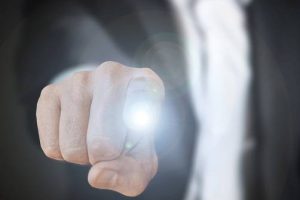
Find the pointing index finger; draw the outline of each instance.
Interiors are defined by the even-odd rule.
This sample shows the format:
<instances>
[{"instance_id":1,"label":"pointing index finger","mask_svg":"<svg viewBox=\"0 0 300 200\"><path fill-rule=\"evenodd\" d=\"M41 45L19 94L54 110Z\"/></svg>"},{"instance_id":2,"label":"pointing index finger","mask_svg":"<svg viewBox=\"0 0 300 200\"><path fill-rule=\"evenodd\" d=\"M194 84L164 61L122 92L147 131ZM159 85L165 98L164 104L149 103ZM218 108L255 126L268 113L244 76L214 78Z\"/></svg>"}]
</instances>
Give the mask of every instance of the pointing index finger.
<instances>
[{"instance_id":1,"label":"pointing index finger","mask_svg":"<svg viewBox=\"0 0 300 200\"><path fill-rule=\"evenodd\" d=\"M127 92L123 114L123 119L126 125L127 129L127 137L125 145L125 152L135 147L136 145L142 137L149 135L154 131L157 120L158 121L160 109L161 104L164 97L164 89L160 81L155 78L150 77L138 77L131 80L128 85Z\"/></svg>"}]
</instances>

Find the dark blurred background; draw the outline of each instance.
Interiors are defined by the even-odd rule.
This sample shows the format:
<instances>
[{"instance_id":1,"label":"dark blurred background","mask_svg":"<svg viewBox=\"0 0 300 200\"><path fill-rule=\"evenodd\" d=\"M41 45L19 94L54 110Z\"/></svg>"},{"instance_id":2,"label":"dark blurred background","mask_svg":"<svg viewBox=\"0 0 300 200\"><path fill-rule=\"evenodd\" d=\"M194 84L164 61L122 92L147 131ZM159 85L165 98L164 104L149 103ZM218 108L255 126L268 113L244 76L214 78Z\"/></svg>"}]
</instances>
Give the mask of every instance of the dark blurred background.
<instances>
[{"instance_id":1,"label":"dark blurred background","mask_svg":"<svg viewBox=\"0 0 300 200\"><path fill-rule=\"evenodd\" d=\"M65 170L65 164L57 162L52 162L44 157L41 151L37 151L37 146L29 136L28 131L28 125L25 121L25 115L24 110L17 97L17 89L13 65L14 65L14 59L20 36L20 31L22 24L22 10L24 5L22 0L12 0L10 1L0 1L0 89L1 93L0 104L0 183L0 199L61 199L67 187L68 187ZM58 177L57 182L49 181L53 175ZM49 172L42 169L49 167L53 169ZM50 190L55 186L56 190Z\"/></svg>"}]
</instances>

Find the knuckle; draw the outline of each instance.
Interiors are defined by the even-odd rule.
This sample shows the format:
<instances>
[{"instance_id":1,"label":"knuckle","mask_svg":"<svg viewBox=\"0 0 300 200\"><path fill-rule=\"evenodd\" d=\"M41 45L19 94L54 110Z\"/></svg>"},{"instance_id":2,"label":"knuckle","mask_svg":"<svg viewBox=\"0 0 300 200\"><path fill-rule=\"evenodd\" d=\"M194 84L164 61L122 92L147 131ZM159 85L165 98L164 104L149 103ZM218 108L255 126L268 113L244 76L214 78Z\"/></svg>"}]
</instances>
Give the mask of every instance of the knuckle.
<instances>
[{"instance_id":1,"label":"knuckle","mask_svg":"<svg viewBox=\"0 0 300 200\"><path fill-rule=\"evenodd\" d=\"M156 81L154 82L158 83L159 87L162 89L164 89L164 85L162 80L152 69L148 68L143 68L139 69L142 76L146 78L146 79L150 79Z\"/></svg>"},{"instance_id":2,"label":"knuckle","mask_svg":"<svg viewBox=\"0 0 300 200\"><path fill-rule=\"evenodd\" d=\"M158 76L156 74L152 69L148 68L140 68L140 69L143 75L144 74L146 76Z\"/></svg>"},{"instance_id":3,"label":"knuckle","mask_svg":"<svg viewBox=\"0 0 300 200\"><path fill-rule=\"evenodd\" d=\"M121 64L116 62L110 61L108 61L103 63L96 69L95 73L95 77L96 75L97 79L102 81L103 82L108 84L109 85L113 85L117 82L121 80L124 75L125 69L127 68Z\"/></svg>"},{"instance_id":4,"label":"knuckle","mask_svg":"<svg viewBox=\"0 0 300 200\"><path fill-rule=\"evenodd\" d=\"M48 85L42 89L40 97L42 98L45 97L45 98L53 96L53 95L55 92L55 86L51 84L49 85Z\"/></svg>"},{"instance_id":5,"label":"knuckle","mask_svg":"<svg viewBox=\"0 0 300 200\"><path fill-rule=\"evenodd\" d=\"M71 82L64 87L62 95L62 99L67 99L68 102L72 102L74 104L81 104L88 101L84 101L87 99L89 99L90 92L89 81L90 81L89 76L89 72L77 72L71 76Z\"/></svg>"},{"instance_id":6,"label":"knuckle","mask_svg":"<svg viewBox=\"0 0 300 200\"><path fill-rule=\"evenodd\" d=\"M163 83L162 82L162 80L160 78L152 69L148 68L140 68L139 70L141 71L138 73L142 74L140 75L146 78L147 79L151 79L157 82Z\"/></svg>"},{"instance_id":7,"label":"knuckle","mask_svg":"<svg viewBox=\"0 0 300 200\"><path fill-rule=\"evenodd\" d=\"M113 75L120 74L121 70L122 72L123 66L123 65L119 63L111 61L107 61L103 63L97 68L97 71L101 71L99 72L105 75L111 76Z\"/></svg>"},{"instance_id":8,"label":"knuckle","mask_svg":"<svg viewBox=\"0 0 300 200\"><path fill-rule=\"evenodd\" d=\"M104 68L102 69L106 68L110 69L114 68L118 68L122 67L122 64L118 63L119 62L109 61L105 61L107 62L103 62L100 66L100 68Z\"/></svg>"},{"instance_id":9,"label":"knuckle","mask_svg":"<svg viewBox=\"0 0 300 200\"><path fill-rule=\"evenodd\" d=\"M58 100L56 98L56 88L53 84L47 86L42 89L41 93L36 106L36 117L38 118L40 114L42 114L46 105L50 102L57 102Z\"/></svg>"},{"instance_id":10,"label":"knuckle","mask_svg":"<svg viewBox=\"0 0 300 200\"><path fill-rule=\"evenodd\" d=\"M78 85L86 85L89 81L89 72L77 72L73 74L71 80L72 78L72 81L76 83Z\"/></svg>"}]
</instances>

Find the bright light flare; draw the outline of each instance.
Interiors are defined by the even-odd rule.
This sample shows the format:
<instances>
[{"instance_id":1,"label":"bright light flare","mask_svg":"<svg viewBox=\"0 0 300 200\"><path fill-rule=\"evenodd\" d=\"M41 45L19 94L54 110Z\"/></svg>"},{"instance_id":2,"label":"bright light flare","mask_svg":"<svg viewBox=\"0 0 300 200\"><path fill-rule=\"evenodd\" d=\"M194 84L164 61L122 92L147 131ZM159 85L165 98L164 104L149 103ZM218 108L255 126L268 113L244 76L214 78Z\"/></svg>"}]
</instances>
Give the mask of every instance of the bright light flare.
<instances>
[{"instance_id":1,"label":"bright light flare","mask_svg":"<svg viewBox=\"0 0 300 200\"><path fill-rule=\"evenodd\" d=\"M151 130L155 126L157 119L156 121L157 115L156 117L157 109L153 107L155 106L148 104L150 103L143 102L139 103L135 103L134 105L129 105L129 109L128 107L124 115L124 120L126 124L126 125L130 130L143 132Z\"/></svg>"}]
</instances>

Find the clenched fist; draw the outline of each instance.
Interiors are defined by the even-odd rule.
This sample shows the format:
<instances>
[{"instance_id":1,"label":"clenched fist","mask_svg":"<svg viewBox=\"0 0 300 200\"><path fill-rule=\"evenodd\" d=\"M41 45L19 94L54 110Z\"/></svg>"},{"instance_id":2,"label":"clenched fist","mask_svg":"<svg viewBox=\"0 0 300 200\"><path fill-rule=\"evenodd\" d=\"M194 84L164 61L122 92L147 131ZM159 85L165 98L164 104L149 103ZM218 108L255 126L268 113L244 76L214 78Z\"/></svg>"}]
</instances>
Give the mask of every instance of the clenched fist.
<instances>
[{"instance_id":1,"label":"clenched fist","mask_svg":"<svg viewBox=\"0 0 300 200\"><path fill-rule=\"evenodd\" d=\"M142 192L156 173L158 165L153 142L153 126L148 122L157 118L160 105L164 97L164 87L162 81L152 70L145 68L131 68L115 62L105 62L93 71L78 72L68 79L56 84L52 84L44 88L41 93L37 106L37 121L41 146L45 154L51 158L78 164L90 164L91 168L88 175L88 181L93 187L113 190L128 196L136 196Z\"/></svg>"}]
</instances>

